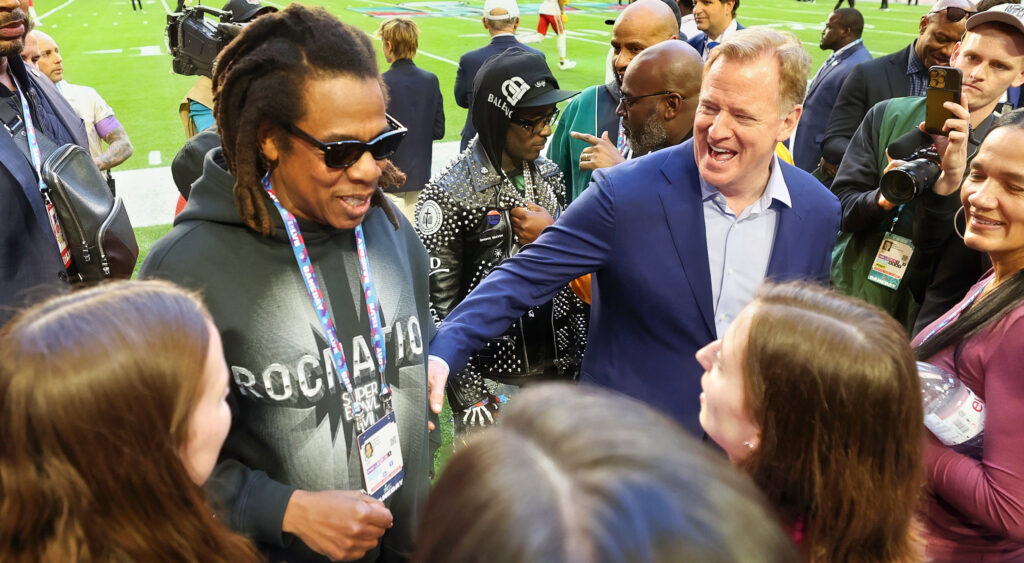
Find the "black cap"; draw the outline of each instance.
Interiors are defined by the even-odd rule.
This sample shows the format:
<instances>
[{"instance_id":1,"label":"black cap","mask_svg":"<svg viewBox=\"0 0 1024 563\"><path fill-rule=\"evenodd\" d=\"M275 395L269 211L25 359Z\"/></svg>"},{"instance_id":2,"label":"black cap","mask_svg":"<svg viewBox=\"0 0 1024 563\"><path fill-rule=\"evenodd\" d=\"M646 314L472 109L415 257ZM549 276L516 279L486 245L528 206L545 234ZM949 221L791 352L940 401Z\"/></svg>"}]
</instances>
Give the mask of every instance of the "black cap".
<instances>
[{"instance_id":1,"label":"black cap","mask_svg":"<svg viewBox=\"0 0 1024 563\"><path fill-rule=\"evenodd\" d=\"M278 9L271 6L265 6L258 0L229 0L221 10L231 12L232 16L231 21L237 23L242 23L247 22L259 15L263 13L272 12L276 12Z\"/></svg>"},{"instance_id":2,"label":"black cap","mask_svg":"<svg viewBox=\"0 0 1024 563\"><path fill-rule=\"evenodd\" d=\"M557 81L552 74L544 57L518 48L511 48L491 57L482 65L474 80L474 104L479 101L493 105L510 117L513 110L519 108L543 106L563 101L577 95L579 91L559 90Z\"/></svg>"},{"instance_id":3,"label":"black cap","mask_svg":"<svg viewBox=\"0 0 1024 563\"><path fill-rule=\"evenodd\" d=\"M579 92L560 89L543 56L514 47L492 56L481 67L474 78L473 98L471 109L471 120L479 135L479 142L494 168L499 171L507 132L514 111L520 108L546 106L574 97Z\"/></svg>"},{"instance_id":4,"label":"black cap","mask_svg":"<svg viewBox=\"0 0 1024 563\"><path fill-rule=\"evenodd\" d=\"M662 0L672 11L674 15L676 22L676 27L679 28L681 24L681 20L682 16L681 11L678 5L675 0ZM606 19L605 23L609 25L614 25L617 20L617 17L613 19Z\"/></svg>"}]
</instances>

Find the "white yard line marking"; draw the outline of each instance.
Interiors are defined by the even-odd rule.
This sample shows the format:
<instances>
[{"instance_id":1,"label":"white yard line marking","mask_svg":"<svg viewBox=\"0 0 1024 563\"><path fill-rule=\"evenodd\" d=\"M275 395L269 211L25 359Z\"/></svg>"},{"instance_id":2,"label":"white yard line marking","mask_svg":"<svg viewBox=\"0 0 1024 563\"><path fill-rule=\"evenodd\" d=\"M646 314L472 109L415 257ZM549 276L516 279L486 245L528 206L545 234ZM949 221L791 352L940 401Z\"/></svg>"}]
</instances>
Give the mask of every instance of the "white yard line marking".
<instances>
[{"instance_id":1,"label":"white yard line marking","mask_svg":"<svg viewBox=\"0 0 1024 563\"><path fill-rule=\"evenodd\" d=\"M57 12L73 3L76 0L67 0L62 4L39 16L36 21L40 22L48 16Z\"/></svg>"},{"instance_id":2,"label":"white yard line marking","mask_svg":"<svg viewBox=\"0 0 1024 563\"><path fill-rule=\"evenodd\" d=\"M458 67L458 62L421 50L418 50L417 53L433 59L441 61L452 65Z\"/></svg>"}]
</instances>

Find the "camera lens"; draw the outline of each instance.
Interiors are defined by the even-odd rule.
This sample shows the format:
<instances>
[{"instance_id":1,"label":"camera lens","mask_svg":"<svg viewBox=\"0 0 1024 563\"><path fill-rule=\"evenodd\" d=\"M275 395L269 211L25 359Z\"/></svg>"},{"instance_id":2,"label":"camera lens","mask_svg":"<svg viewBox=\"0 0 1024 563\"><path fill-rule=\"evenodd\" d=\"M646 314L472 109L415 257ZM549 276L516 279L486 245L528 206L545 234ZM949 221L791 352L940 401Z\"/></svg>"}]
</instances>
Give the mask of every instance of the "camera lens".
<instances>
[{"instance_id":1,"label":"camera lens","mask_svg":"<svg viewBox=\"0 0 1024 563\"><path fill-rule=\"evenodd\" d=\"M907 203L922 192L932 186L937 179L941 170L938 164L930 159L915 159L891 170L884 174L880 182L880 192L886 200L897 205Z\"/></svg>"}]
</instances>

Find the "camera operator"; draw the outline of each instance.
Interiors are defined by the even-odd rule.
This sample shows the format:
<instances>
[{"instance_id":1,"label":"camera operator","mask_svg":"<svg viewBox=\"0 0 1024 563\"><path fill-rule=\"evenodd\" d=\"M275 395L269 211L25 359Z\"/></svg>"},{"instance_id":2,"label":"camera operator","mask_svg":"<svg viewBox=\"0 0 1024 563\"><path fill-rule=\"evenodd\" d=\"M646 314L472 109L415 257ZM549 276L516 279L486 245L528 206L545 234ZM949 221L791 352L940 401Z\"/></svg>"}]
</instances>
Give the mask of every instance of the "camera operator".
<instances>
[{"instance_id":1,"label":"camera operator","mask_svg":"<svg viewBox=\"0 0 1024 563\"><path fill-rule=\"evenodd\" d=\"M920 311L925 324L960 300L968 289L989 267L982 254L967 249L961 240L953 237L953 217L959 207L959 187L970 156L976 151L978 141L991 126L1000 97L1009 87L1024 84L1024 6L1003 4L968 19L964 36L955 48L949 64L963 72L961 104L946 102L944 107L954 114L942 127L949 137L931 135L934 146L930 159L941 163L913 162L917 178L913 199L899 205L886 198L878 187L883 174L907 163L895 158L925 151L896 151L908 142L904 135L923 126L927 98L919 97L896 98L878 103L868 113L854 135L831 188L842 204L841 232L832 258L832 282L839 291L865 300L886 310L911 332ZM923 173L930 167L938 176ZM926 134L923 148L929 145Z\"/></svg>"},{"instance_id":2,"label":"camera operator","mask_svg":"<svg viewBox=\"0 0 1024 563\"><path fill-rule=\"evenodd\" d=\"M200 76L181 102L179 106L179 114L188 137L190 138L214 124L212 83L209 76ZM265 6L257 0L229 0L222 10L231 14L230 23L242 24L247 23L266 13L276 12L277 8L270 6Z\"/></svg>"}]
</instances>

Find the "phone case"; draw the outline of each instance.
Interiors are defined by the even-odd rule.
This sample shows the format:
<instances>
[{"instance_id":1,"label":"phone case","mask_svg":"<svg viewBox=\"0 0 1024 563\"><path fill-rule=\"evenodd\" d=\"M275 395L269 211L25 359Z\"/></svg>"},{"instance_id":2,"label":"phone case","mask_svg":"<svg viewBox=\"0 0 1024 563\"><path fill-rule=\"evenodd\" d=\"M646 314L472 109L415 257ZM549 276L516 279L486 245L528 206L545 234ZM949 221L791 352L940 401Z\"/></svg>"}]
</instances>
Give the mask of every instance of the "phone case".
<instances>
[{"instance_id":1,"label":"phone case","mask_svg":"<svg viewBox=\"0 0 1024 563\"><path fill-rule=\"evenodd\" d=\"M946 121L955 116L942 105L948 101L960 103L962 79L962 72L957 68L946 66L932 66L929 70L929 81L926 96L926 113L925 128L930 134L945 135L942 129Z\"/></svg>"}]
</instances>

